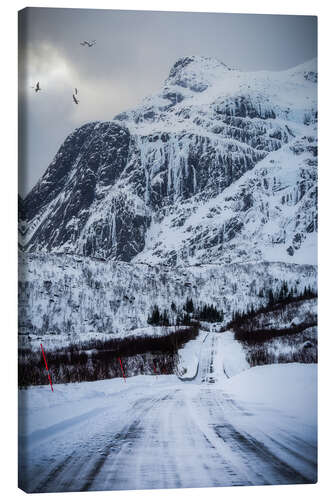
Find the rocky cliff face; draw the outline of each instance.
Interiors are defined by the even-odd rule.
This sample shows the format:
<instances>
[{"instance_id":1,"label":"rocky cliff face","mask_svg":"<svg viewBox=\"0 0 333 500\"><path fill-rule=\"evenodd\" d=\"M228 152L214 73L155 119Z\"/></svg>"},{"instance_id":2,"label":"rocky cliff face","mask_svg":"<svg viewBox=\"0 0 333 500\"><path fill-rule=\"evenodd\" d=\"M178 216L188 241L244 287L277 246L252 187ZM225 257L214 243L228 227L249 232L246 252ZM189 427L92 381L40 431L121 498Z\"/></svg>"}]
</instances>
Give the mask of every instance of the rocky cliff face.
<instances>
[{"instance_id":1,"label":"rocky cliff face","mask_svg":"<svg viewBox=\"0 0 333 500\"><path fill-rule=\"evenodd\" d=\"M145 98L141 106L116 116L113 121L105 123L89 123L74 131L66 140L44 175L22 203L20 230L22 247L29 252L64 252L114 260L164 263L231 262L262 259L298 262L314 261L315 255L315 232L317 228L316 182L317 160L317 143L316 60L288 71L246 73L232 70L217 60L200 57L188 57L176 61L159 94Z\"/></svg>"}]
</instances>

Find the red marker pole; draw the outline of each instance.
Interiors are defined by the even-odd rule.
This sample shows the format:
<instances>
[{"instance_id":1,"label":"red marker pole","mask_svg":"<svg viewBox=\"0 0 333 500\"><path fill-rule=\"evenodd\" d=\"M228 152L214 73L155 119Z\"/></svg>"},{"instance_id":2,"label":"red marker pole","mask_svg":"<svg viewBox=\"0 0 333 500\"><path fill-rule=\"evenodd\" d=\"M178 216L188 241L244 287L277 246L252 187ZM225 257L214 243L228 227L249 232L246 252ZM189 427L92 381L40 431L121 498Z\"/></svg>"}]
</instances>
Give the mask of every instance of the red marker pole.
<instances>
[{"instance_id":1,"label":"red marker pole","mask_svg":"<svg viewBox=\"0 0 333 500\"><path fill-rule=\"evenodd\" d=\"M41 346L41 348L45 364L47 373L48 373L48 377L49 381L52 391L53 392L54 392L53 389L50 373L49 372L47 363L45 355L42 344L40 344Z\"/></svg>"},{"instance_id":2,"label":"red marker pole","mask_svg":"<svg viewBox=\"0 0 333 500\"><path fill-rule=\"evenodd\" d=\"M154 372L156 376L157 379L157 374L155 365L153 362L153 366Z\"/></svg>"},{"instance_id":3,"label":"red marker pole","mask_svg":"<svg viewBox=\"0 0 333 500\"><path fill-rule=\"evenodd\" d=\"M126 383L126 379L122 364L120 357L118 359L119 361L122 373L125 383Z\"/></svg>"}]
</instances>

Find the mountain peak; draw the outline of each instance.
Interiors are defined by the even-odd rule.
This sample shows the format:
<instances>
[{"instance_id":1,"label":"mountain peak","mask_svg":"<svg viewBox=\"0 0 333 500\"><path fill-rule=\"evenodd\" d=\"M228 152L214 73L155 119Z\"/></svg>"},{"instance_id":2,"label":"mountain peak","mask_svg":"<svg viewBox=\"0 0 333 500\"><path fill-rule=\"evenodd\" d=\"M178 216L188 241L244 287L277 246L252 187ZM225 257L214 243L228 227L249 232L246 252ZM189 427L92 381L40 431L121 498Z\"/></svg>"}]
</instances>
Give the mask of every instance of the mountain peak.
<instances>
[{"instance_id":1,"label":"mountain peak","mask_svg":"<svg viewBox=\"0 0 333 500\"><path fill-rule=\"evenodd\" d=\"M25 251L70 253L128 262L162 263L170 265L220 262L224 263L263 259L305 262L315 257L315 252L306 249L315 248L315 233L317 229L316 187L317 153L317 109L315 64L311 62L287 71L245 72L232 70L215 58L191 56L176 60L161 91L147 98L136 108L116 116L116 122L92 123L78 129L68 137L39 183L27 196L20 211L22 247Z\"/></svg>"},{"instance_id":2,"label":"mountain peak","mask_svg":"<svg viewBox=\"0 0 333 500\"><path fill-rule=\"evenodd\" d=\"M217 78L221 75L221 72L229 71L231 69L222 62L215 58L203 56L187 56L179 59L175 62L171 69L166 83L169 85L176 85L188 88L196 92L201 92L207 89L213 80Z\"/></svg>"},{"instance_id":3,"label":"mountain peak","mask_svg":"<svg viewBox=\"0 0 333 500\"><path fill-rule=\"evenodd\" d=\"M213 57L200 56L196 55L181 57L175 62L170 71L169 77L174 77L180 71L186 67L190 65L195 66L193 65L198 65L202 66L203 64L207 69L207 66L213 69L217 67L223 67L229 69L223 62Z\"/></svg>"}]
</instances>

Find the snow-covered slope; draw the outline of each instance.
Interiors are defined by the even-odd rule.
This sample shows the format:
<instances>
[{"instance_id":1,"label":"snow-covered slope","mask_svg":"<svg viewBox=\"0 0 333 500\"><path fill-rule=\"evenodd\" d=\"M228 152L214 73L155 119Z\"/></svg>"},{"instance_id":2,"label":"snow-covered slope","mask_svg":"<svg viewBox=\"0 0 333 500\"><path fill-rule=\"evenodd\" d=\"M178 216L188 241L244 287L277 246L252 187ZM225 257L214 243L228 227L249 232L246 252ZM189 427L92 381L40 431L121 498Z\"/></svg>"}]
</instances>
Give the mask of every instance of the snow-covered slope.
<instances>
[{"instance_id":1,"label":"snow-covered slope","mask_svg":"<svg viewBox=\"0 0 333 500\"><path fill-rule=\"evenodd\" d=\"M224 322L230 321L233 310L245 310L251 303L256 307L265 303L267 299L260 291L270 289L279 290L283 280L287 281L289 285L301 292L306 285L316 289L317 270L315 266L280 263L255 262L246 264L181 266L175 268L162 265L155 266L120 262L102 262L93 258L64 255L27 254L21 253L19 264L19 330L21 334L38 335L70 335L73 341L82 339L84 335L96 332L111 334L117 337L132 334L132 330L147 326L147 319L155 303L159 306L160 311L167 310L171 325L175 324L177 314L182 311L187 298L192 298L195 307L200 307L205 304L213 304L225 313Z\"/></svg>"},{"instance_id":2,"label":"snow-covered slope","mask_svg":"<svg viewBox=\"0 0 333 500\"><path fill-rule=\"evenodd\" d=\"M278 419L281 411L292 416L301 428L300 423L307 425L311 425L315 430L317 423L317 407L316 403L317 395L317 368L316 364L312 364L290 363L290 364L259 366L252 368L246 372L242 372L233 377L228 380L223 382L223 386L226 391L242 403L251 402L255 402L260 405L264 405L278 409L276 413Z\"/></svg>"},{"instance_id":3,"label":"snow-covered slope","mask_svg":"<svg viewBox=\"0 0 333 500\"><path fill-rule=\"evenodd\" d=\"M44 175L22 203L20 232L22 248L31 252L64 252L115 260L170 264L221 263L263 259L307 263L316 262L317 201L317 74L316 59L287 71L275 72L262 71L249 73L233 70L213 58L193 56L180 59L174 64L159 93L146 98L138 108L120 114L111 122L87 124L73 132L66 140Z\"/></svg>"}]
</instances>

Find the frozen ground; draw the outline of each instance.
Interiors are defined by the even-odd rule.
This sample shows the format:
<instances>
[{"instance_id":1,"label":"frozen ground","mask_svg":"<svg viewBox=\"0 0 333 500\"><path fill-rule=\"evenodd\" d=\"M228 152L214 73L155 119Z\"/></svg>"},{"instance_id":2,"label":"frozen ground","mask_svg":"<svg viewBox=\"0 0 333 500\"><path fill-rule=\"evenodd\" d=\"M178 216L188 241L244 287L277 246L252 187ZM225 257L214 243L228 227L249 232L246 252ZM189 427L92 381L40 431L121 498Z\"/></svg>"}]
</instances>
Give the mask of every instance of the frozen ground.
<instances>
[{"instance_id":1,"label":"frozen ground","mask_svg":"<svg viewBox=\"0 0 333 500\"><path fill-rule=\"evenodd\" d=\"M187 382L172 375L138 376L125 380L117 379L56 386L53 394L48 386L30 388L19 395L20 426L20 487L31 492L40 492L222 486L264 484L290 484L316 481L317 442L316 407L316 365L289 364L260 367L248 369L239 344L233 341L232 333L201 332L198 342L190 344L188 349L198 361L193 374L189 353L184 354L184 363L193 377Z\"/></svg>"}]
</instances>

